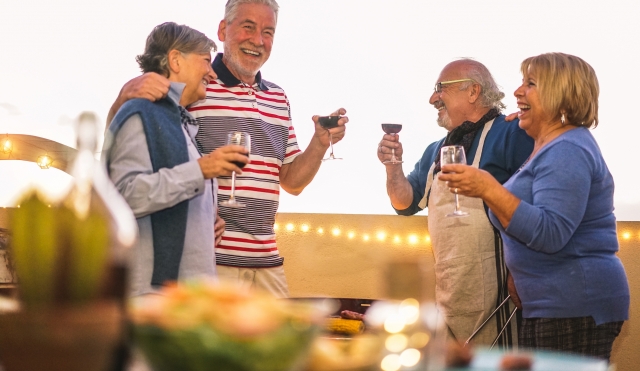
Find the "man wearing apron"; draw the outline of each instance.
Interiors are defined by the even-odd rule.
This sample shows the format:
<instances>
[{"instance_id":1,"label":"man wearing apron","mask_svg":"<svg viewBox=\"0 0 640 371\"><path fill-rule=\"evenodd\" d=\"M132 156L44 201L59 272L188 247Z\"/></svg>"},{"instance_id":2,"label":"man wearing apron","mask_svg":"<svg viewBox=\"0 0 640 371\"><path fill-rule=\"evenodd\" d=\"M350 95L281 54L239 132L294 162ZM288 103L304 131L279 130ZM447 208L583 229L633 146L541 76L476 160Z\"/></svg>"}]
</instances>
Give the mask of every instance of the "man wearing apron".
<instances>
[{"instance_id":1,"label":"man wearing apron","mask_svg":"<svg viewBox=\"0 0 640 371\"><path fill-rule=\"evenodd\" d=\"M505 107L501 100L504 96L485 66L474 60L462 59L449 63L441 72L429 102L438 110L438 124L449 132L446 137L429 145L411 173L405 177L401 165L385 163L387 174L387 191L394 208L399 215L412 215L428 207L428 227L435 259L436 301L443 311L450 335L458 341L465 342L507 296L507 271L503 261L502 242L499 235L490 223L482 200L459 196L461 208L470 215L463 217L445 217L454 210L454 195L444 183L439 181L437 175L440 171L440 148L444 145L462 145L465 149L468 164L486 170L502 184L520 168L533 149L533 141L518 125L518 121L507 122L500 111ZM491 345L508 320L514 305L509 301L473 338L472 343L478 345ZM389 159L394 148L396 158L401 158L403 150L396 134L384 136L378 148L378 157L381 162ZM513 320L498 340L498 346L509 347L517 345L517 323Z\"/></svg>"}]
</instances>

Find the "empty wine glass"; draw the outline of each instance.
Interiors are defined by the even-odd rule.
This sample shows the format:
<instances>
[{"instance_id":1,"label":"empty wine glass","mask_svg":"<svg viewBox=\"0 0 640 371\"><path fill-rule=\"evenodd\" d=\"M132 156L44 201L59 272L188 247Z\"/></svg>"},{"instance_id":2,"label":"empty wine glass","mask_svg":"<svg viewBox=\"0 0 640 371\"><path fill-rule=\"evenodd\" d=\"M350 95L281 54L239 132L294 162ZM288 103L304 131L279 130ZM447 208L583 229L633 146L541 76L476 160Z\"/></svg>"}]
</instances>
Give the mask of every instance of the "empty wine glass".
<instances>
[{"instance_id":1,"label":"empty wine glass","mask_svg":"<svg viewBox=\"0 0 640 371\"><path fill-rule=\"evenodd\" d=\"M383 130L385 133L390 135L392 134L396 134L400 132L402 128L402 124L384 123L381 124ZM383 164L400 164L404 162L400 160L398 160L395 156L395 150L396 149L392 148L392 158L389 160L384 161Z\"/></svg>"},{"instance_id":2,"label":"empty wine glass","mask_svg":"<svg viewBox=\"0 0 640 371\"><path fill-rule=\"evenodd\" d=\"M247 149L248 153L247 155L249 156L251 149L251 139L249 134L245 132L234 131L227 134L227 145L238 145L243 146ZM241 208L246 206L246 204L237 201L235 197L235 183L236 175L235 170L232 174L231 191L229 199L220 203L221 207L222 206L237 208ZM242 169L245 165L245 163L233 161L237 166Z\"/></svg>"},{"instance_id":3,"label":"empty wine glass","mask_svg":"<svg viewBox=\"0 0 640 371\"><path fill-rule=\"evenodd\" d=\"M466 164L466 158L465 154L464 147L459 145L455 145L451 146L445 146L441 148L441 166L449 164ZM468 216L470 213L465 212L460 209L459 201L457 192L455 195L455 207L454 212L446 215L446 217L461 217Z\"/></svg>"},{"instance_id":4,"label":"empty wine glass","mask_svg":"<svg viewBox=\"0 0 640 371\"><path fill-rule=\"evenodd\" d=\"M320 116L318 119L319 124L324 128L328 130L335 127L338 127L338 121L340 118L340 116ZM342 158L338 158L334 156L332 139L332 135L329 130L330 140L330 153L329 157L322 159L322 161L335 160L342 160Z\"/></svg>"}]
</instances>

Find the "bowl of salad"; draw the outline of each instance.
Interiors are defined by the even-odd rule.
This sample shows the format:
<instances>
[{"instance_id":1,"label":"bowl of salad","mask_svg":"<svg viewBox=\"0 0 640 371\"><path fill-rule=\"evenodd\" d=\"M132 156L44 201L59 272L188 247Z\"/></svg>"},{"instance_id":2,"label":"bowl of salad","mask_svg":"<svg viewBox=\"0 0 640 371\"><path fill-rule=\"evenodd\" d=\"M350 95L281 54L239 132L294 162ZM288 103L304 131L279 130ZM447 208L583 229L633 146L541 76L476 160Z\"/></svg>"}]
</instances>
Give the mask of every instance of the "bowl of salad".
<instances>
[{"instance_id":1,"label":"bowl of salad","mask_svg":"<svg viewBox=\"0 0 640 371\"><path fill-rule=\"evenodd\" d=\"M142 352L147 362L154 371L171 371L175 370L190 371L282 371L302 369L306 363L307 353L320 328L325 312L313 302L278 300L267 294L244 289L235 285L200 280L191 282L166 286L156 295L149 295L132 300L130 310L135 344Z\"/></svg>"}]
</instances>

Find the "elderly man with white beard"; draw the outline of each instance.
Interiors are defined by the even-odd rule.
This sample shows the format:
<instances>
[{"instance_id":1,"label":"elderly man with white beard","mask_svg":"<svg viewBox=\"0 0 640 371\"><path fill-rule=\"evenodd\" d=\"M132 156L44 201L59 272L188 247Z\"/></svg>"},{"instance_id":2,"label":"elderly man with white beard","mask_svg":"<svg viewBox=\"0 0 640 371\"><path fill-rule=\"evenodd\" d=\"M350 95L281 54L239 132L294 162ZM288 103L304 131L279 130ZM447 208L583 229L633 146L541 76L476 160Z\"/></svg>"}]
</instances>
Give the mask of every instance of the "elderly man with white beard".
<instances>
[{"instance_id":1,"label":"elderly man with white beard","mask_svg":"<svg viewBox=\"0 0 640 371\"><path fill-rule=\"evenodd\" d=\"M450 62L441 72L429 101L438 111L437 124L448 131L446 137L432 143L426 149L412 172L406 177L401 165L385 162L387 177L386 187L392 205L398 215L412 215L428 207L428 225L435 261L436 287L436 301L442 310L451 336L464 343L485 321L507 296L507 272L503 259L501 238L488 219L485 206L481 200L460 196L460 204L469 215L465 217L446 217L454 208L454 189L450 190L445 183L437 180L437 175L441 168L439 151L443 146L460 145L464 147L467 157L467 164L488 171L501 183L507 181L524 163L533 150L533 141L518 125L518 120L507 122L501 112L505 106L501 101L504 97L486 66L469 58ZM516 296L513 303L508 301L473 337L472 344L491 345L507 322L513 307L518 302ZM396 158L401 159L403 151L398 134L385 134L378 146L378 158L383 163L391 158L394 149ZM517 321L512 321L497 341L500 347L514 347L517 342Z\"/></svg>"}]
</instances>

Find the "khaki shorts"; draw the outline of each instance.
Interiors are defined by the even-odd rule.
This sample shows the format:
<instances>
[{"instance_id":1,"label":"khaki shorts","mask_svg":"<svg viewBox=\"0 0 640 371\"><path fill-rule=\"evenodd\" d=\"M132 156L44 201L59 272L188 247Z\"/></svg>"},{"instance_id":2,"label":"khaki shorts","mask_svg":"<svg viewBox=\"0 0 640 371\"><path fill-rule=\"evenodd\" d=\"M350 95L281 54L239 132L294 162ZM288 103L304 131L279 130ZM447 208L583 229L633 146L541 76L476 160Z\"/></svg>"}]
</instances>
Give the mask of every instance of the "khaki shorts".
<instances>
[{"instance_id":1,"label":"khaki shorts","mask_svg":"<svg viewBox=\"0 0 640 371\"><path fill-rule=\"evenodd\" d=\"M216 268L218 276L220 280L238 283L244 286L268 292L278 298L285 298L289 296L289 292L284 270L283 266L264 268L250 268L234 267L217 265Z\"/></svg>"}]
</instances>

